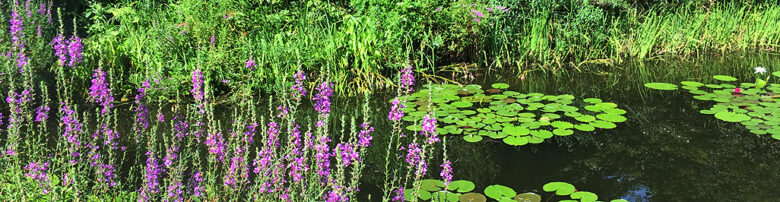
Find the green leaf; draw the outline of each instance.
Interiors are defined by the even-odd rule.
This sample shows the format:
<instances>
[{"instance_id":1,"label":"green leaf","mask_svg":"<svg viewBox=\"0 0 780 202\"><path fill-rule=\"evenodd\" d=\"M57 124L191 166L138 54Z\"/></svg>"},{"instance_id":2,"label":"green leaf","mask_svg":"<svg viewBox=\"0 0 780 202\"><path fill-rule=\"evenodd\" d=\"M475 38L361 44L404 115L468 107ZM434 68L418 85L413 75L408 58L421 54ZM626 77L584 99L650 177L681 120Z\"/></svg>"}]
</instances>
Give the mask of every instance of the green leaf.
<instances>
[{"instance_id":1,"label":"green leaf","mask_svg":"<svg viewBox=\"0 0 780 202\"><path fill-rule=\"evenodd\" d=\"M503 142L509 145L517 146L521 146L526 144L529 142L527 137L513 136L507 136L507 137L503 139Z\"/></svg>"},{"instance_id":2,"label":"green leaf","mask_svg":"<svg viewBox=\"0 0 780 202\"><path fill-rule=\"evenodd\" d=\"M580 199L581 202L592 202L598 200L598 196L595 194L591 192L583 191L579 191L572 193L570 197L573 199Z\"/></svg>"},{"instance_id":3,"label":"green leaf","mask_svg":"<svg viewBox=\"0 0 780 202\"><path fill-rule=\"evenodd\" d=\"M678 86L673 84L667 83L654 82L652 83L645 83L644 85L645 87L657 90L675 90L679 87Z\"/></svg>"},{"instance_id":4,"label":"green leaf","mask_svg":"<svg viewBox=\"0 0 780 202\"><path fill-rule=\"evenodd\" d=\"M744 114L731 112L727 111L721 111L714 114L715 117L721 120L729 122L740 122L750 120L750 117Z\"/></svg>"},{"instance_id":5,"label":"green leaf","mask_svg":"<svg viewBox=\"0 0 780 202\"><path fill-rule=\"evenodd\" d=\"M529 192L529 193L518 194L518 195L514 197L515 201L522 202L540 202L542 199L543 198L539 195L538 194Z\"/></svg>"},{"instance_id":6,"label":"green leaf","mask_svg":"<svg viewBox=\"0 0 780 202\"><path fill-rule=\"evenodd\" d=\"M725 75L716 75L712 77L717 80L729 82L738 80L734 77L729 76Z\"/></svg>"},{"instance_id":7,"label":"green leaf","mask_svg":"<svg viewBox=\"0 0 780 202\"><path fill-rule=\"evenodd\" d=\"M577 124L579 125L575 125L574 128L581 131L585 131L587 132L594 131L595 129L595 127L591 125L585 124Z\"/></svg>"},{"instance_id":8,"label":"green leaf","mask_svg":"<svg viewBox=\"0 0 780 202\"><path fill-rule=\"evenodd\" d=\"M484 190L485 195L491 198L498 200L504 197L514 197L517 193L512 189L508 187L501 185L491 185L487 187Z\"/></svg>"},{"instance_id":9,"label":"green leaf","mask_svg":"<svg viewBox=\"0 0 780 202\"><path fill-rule=\"evenodd\" d=\"M574 132L573 130L567 129L558 128L558 129L553 130L553 132L555 135L562 136L568 136L573 134Z\"/></svg>"},{"instance_id":10,"label":"green leaf","mask_svg":"<svg viewBox=\"0 0 780 202\"><path fill-rule=\"evenodd\" d=\"M442 188L446 187L444 186L444 182L440 180L430 179L425 179L421 181L421 186L420 188L427 191L438 191L442 190Z\"/></svg>"},{"instance_id":11,"label":"green leaf","mask_svg":"<svg viewBox=\"0 0 780 202\"><path fill-rule=\"evenodd\" d=\"M473 182L465 180L454 180L456 181L452 181L447 188L448 190L455 191L462 193L469 192L475 189L475 185Z\"/></svg>"},{"instance_id":12,"label":"green leaf","mask_svg":"<svg viewBox=\"0 0 780 202\"><path fill-rule=\"evenodd\" d=\"M504 83L495 83L490 86L497 89L506 89L510 86L508 84Z\"/></svg>"},{"instance_id":13,"label":"green leaf","mask_svg":"<svg viewBox=\"0 0 780 202\"><path fill-rule=\"evenodd\" d=\"M530 131L526 128L521 126L506 126L508 127L504 127L502 131L503 132L509 135L517 136L521 136L528 135Z\"/></svg>"},{"instance_id":14,"label":"green leaf","mask_svg":"<svg viewBox=\"0 0 780 202\"><path fill-rule=\"evenodd\" d=\"M483 138L482 136L476 135L467 135L463 136L463 139L468 142L472 142L472 143L481 141Z\"/></svg>"},{"instance_id":15,"label":"green leaf","mask_svg":"<svg viewBox=\"0 0 780 202\"><path fill-rule=\"evenodd\" d=\"M486 202L487 200L487 198L483 195L479 193L467 193L460 196L460 201L463 202Z\"/></svg>"},{"instance_id":16,"label":"green leaf","mask_svg":"<svg viewBox=\"0 0 780 202\"><path fill-rule=\"evenodd\" d=\"M543 186L543 190L547 192L551 192L555 191L557 195L569 195L575 192L575 190L576 190L574 186L568 183L564 182L551 182L549 183L548 183Z\"/></svg>"}]
</instances>

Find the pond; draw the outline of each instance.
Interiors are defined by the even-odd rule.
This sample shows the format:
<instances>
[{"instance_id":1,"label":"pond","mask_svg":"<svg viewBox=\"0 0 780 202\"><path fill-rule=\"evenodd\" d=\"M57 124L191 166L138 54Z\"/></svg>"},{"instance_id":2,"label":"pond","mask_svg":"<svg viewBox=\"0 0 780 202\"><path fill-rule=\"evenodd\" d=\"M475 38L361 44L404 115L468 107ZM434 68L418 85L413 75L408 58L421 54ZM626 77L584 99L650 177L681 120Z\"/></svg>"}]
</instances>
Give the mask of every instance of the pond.
<instances>
[{"instance_id":1,"label":"pond","mask_svg":"<svg viewBox=\"0 0 780 202\"><path fill-rule=\"evenodd\" d=\"M480 191L487 185L498 184L510 187L521 193L526 192L544 193L541 189L544 184L553 181L569 182L581 189L596 193L603 200L623 198L632 201L705 201L709 200L736 201L769 201L780 198L780 187L780 152L777 141L767 136L753 135L739 123L728 123L698 112L713 104L694 99L685 91L653 91L643 87L644 83L658 81L676 83L686 80L711 81L710 76L718 74L731 75L741 79L752 80L753 66L780 67L780 56L733 55L724 57L704 58L673 62L659 61L636 63L624 66L600 67L604 71L568 72L556 77L546 73L530 74L523 80L517 78L514 72L488 72L468 82L480 84L487 88L494 82L510 83L510 90L521 92L539 92L552 95L569 94L579 98L597 97L617 104L626 111L627 122L619 123L615 129L590 132L577 131L574 136L556 137L542 143L513 146L505 144L498 139L469 143L455 135L448 138L448 157L453 163L454 179L472 180ZM365 174L362 192L381 196L381 181ZM368 162L367 172L381 173L381 157ZM375 103L380 112L390 111L385 101L392 98L382 97ZM430 178L440 179L437 169ZM386 120L383 112L375 121ZM382 135L377 136L380 143Z\"/></svg>"},{"instance_id":2,"label":"pond","mask_svg":"<svg viewBox=\"0 0 780 202\"><path fill-rule=\"evenodd\" d=\"M623 199L631 201L770 201L780 197L780 147L778 141L766 135L753 135L741 124L722 121L699 111L711 107L713 102L695 100L685 90L669 91L655 91L643 86L649 82L663 82L676 83L687 80L712 83L712 75L731 75L741 80L751 82L755 66L780 67L780 55L730 55L728 56L688 59L684 61L627 62L619 66L593 65L582 71L572 70L556 73L535 71L520 77L516 72L485 69L475 71L468 75L444 73L438 74L461 83L481 86L481 89L504 88L503 92L540 93L547 95L566 95L575 99L596 98L616 104L622 120L616 121L612 129L578 130L561 136L557 130L554 137L533 143L523 142L521 146L511 145L509 141L486 136L478 141L467 141L463 135L441 135L442 141L447 143L446 156L452 162L454 180L469 180L475 184L474 192L480 193L489 185L504 185L520 193L531 192L540 194L546 199L553 196L541 189L546 183L558 181L572 183L579 190L586 190L598 194L600 200ZM390 102L396 95L391 92L380 92L371 96L367 105L371 117L363 117L364 98L334 98L330 123L331 137L350 132L351 118L367 118L375 128L373 144L362 158L365 164L357 197L359 201L378 201L383 195L385 153L393 123L388 118ZM215 106L214 114L223 131L231 131L230 126L246 106L236 107L232 103ZM134 169L143 169L143 156L134 146L128 146L126 155L137 159L128 158L118 167L120 178L126 177ZM133 134L133 125L122 120L135 120L132 104L116 104L118 111L117 131L121 134ZM439 179L440 164L444 155L442 145L438 143L429 161L429 172L424 179ZM311 102L303 102L298 113L301 122L313 122L317 115ZM276 107L267 103L269 96L263 95L255 105L259 115L267 118L269 113L275 113ZM167 121L178 116L171 111L177 104L166 104L161 108ZM171 133L172 127L162 126L156 132L158 138ZM417 91L425 91L424 78L418 78ZM122 145L135 145L130 137L124 137ZM126 186L136 190L141 185L130 182ZM49 128L57 128L56 122L49 122ZM59 136L51 131L53 143ZM89 121L89 128L95 128L96 122ZM95 104L87 104L84 108L93 108ZM150 117L158 110L152 107ZM557 195L556 200L568 199ZM495 82L508 84L495 86ZM403 128L411 122L404 122Z\"/></svg>"}]
</instances>

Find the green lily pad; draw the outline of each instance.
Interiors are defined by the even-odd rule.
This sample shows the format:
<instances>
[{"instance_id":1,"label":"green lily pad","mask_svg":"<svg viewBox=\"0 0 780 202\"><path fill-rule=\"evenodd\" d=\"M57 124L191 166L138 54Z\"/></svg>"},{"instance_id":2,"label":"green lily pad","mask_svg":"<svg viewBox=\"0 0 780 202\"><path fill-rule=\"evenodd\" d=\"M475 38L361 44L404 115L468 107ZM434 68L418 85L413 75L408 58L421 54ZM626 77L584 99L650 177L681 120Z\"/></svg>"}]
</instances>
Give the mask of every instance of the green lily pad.
<instances>
[{"instance_id":1,"label":"green lily pad","mask_svg":"<svg viewBox=\"0 0 780 202\"><path fill-rule=\"evenodd\" d=\"M472 143L481 141L483 138L482 136L476 135L467 135L463 136L463 139L468 142L472 142Z\"/></svg>"},{"instance_id":2,"label":"green lily pad","mask_svg":"<svg viewBox=\"0 0 780 202\"><path fill-rule=\"evenodd\" d=\"M495 83L491 85L492 88L501 89L506 89L510 86L508 84L504 83Z\"/></svg>"},{"instance_id":3,"label":"green lily pad","mask_svg":"<svg viewBox=\"0 0 780 202\"><path fill-rule=\"evenodd\" d=\"M487 200L487 198L483 195L479 193L467 193L460 196L460 202L486 202Z\"/></svg>"},{"instance_id":4,"label":"green lily pad","mask_svg":"<svg viewBox=\"0 0 780 202\"><path fill-rule=\"evenodd\" d=\"M456 107L459 108L467 108L473 106L473 104L472 102L464 101L455 101L457 102L453 102L451 105Z\"/></svg>"},{"instance_id":5,"label":"green lily pad","mask_svg":"<svg viewBox=\"0 0 780 202\"><path fill-rule=\"evenodd\" d=\"M525 193L516 195L513 199L518 202L540 202L542 199L543 198L539 195L538 194L529 192L530 193Z\"/></svg>"},{"instance_id":6,"label":"green lily pad","mask_svg":"<svg viewBox=\"0 0 780 202\"><path fill-rule=\"evenodd\" d=\"M602 101L601 99L595 98L587 98L583 100L583 101L587 103L594 104L601 103Z\"/></svg>"},{"instance_id":7,"label":"green lily pad","mask_svg":"<svg viewBox=\"0 0 780 202\"><path fill-rule=\"evenodd\" d=\"M484 191L485 195L491 198L498 200L504 197L514 197L517 193L512 189L508 187L501 185L491 185L487 187L486 187Z\"/></svg>"},{"instance_id":8,"label":"green lily pad","mask_svg":"<svg viewBox=\"0 0 780 202\"><path fill-rule=\"evenodd\" d=\"M750 116L744 114L731 112L727 111L722 111L714 114L715 117L721 120L729 122L740 122L750 120Z\"/></svg>"},{"instance_id":9,"label":"green lily pad","mask_svg":"<svg viewBox=\"0 0 780 202\"><path fill-rule=\"evenodd\" d=\"M580 199L581 202L593 202L597 200L598 200L598 196L595 194L591 192L583 191L578 191L573 193L569 196L573 199Z\"/></svg>"},{"instance_id":10,"label":"green lily pad","mask_svg":"<svg viewBox=\"0 0 780 202\"><path fill-rule=\"evenodd\" d=\"M627 119L624 117L620 115L614 114L604 113L602 114L598 114L596 117L602 120L608 121L611 122L625 122Z\"/></svg>"},{"instance_id":11,"label":"green lily pad","mask_svg":"<svg viewBox=\"0 0 780 202\"><path fill-rule=\"evenodd\" d=\"M442 188L446 187L444 186L444 182L440 180L430 179L425 179L421 181L421 184L420 188L427 191L438 191L442 190Z\"/></svg>"},{"instance_id":12,"label":"green lily pad","mask_svg":"<svg viewBox=\"0 0 780 202\"><path fill-rule=\"evenodd\" d=\"M551 121L551 126L555 127L556 128L564 129L568 129L573 127L573 124L569 123L570 122L560 121L553 121L552 123Z\"/></svg>"},{"instance_id":13,"label":"green lily pad","mask_svg":"<svg viewBox=\"0 0 780 202\"><path fill-rule=\"evenodd\" d=\"M611 129L617 127L614 123L606 121L598 120L588 123L591 125L597 128L607 129Z\"/></svg>"},{"instance_id":14,"label":"green lily pad","mask_svg":"<svg viewBox=\"0 0 780 202\"><path fill-rule=\"evenodd\" d=\"M576 117L575 118L575 119L581 122L588 122L595 121L596 119L596 117L589 115L582 115L584 116Z\"/></svg>"},{"instance_id":15,"label":"green lily pad","mask_svg":"<svg viewBox=\"0 0 780 202\"><path fill-rule=\"evenodd\" d=\"M553 132L555 135L562 136L568 136L573 134L574 132L573 130L567 129L560 128L553 130Z\"/></svg>"},{"instance_id":16,"label":"green lily pad","mask_svg":"<svg viewBox=\"0 0 780 202\"><path fill-rule=\"evenodd\" d=\"M556 195L569 195L575 192L575 190L576 190L574 186L568 183L564 182L552 182L548 183L543 186L543 190L547 192L556 192Z\"/></svg>"},{"instance_id":17,"label":"green lily pad","mask_svg":"<svg viewBox=\"0 0 780 202\"><path fill-rule=\"evenodd\" d=\"M595 129L595 127L591 125L587 124L577 124L579 125L575 125L574 128L581 131L585 131L588 132L596 130Z\"/></svg>"},{"instance_id":18,"label":"green lily pad","mask_svg":"<svg viewBox=\"0 0 780 202\"><path fill-rule=\"evenodd\" d=\"M683 81L679 83L683 84L682 85L695 87L699 87L704 86L704 84L699 82L691 81Z\"/></svg>"},{"instance_id":19,"label":"green lily pad","mask_svg":"<svg viewBox=\"0 0 780 202\"><path fill-rule=\"evenodd\" d=\"M503 128L502 132L507 134L510 135L517 136L521 136L528 135L530 131L530 130L524 127L520 126L509 126Z\"/></svg>"},{"instance_id":20,"label":"green lily pad","mask_svg":"<svg viewBox=\"0 0 780 202\"><path fill-rule=\"evenodd\" d=\"M737 78L725 75L716 75L712 77L717 80L729 82L738 80L737 79Z\"/></svg>"},{"instance_id":21,"label":"green lily pad","mask_svg":"<svg viewBox=\"0 0 780 202\"><path fill-rule=\"evenodd\" d=\"M532 136L546 139L547 138L551 138L553 135L553 133L547 130L534 130L529 133L532 135Z\"/></svg>"},{"instance_id":22,"label":"green lily pad","mask_svg":"<svg viewBox=\"0 0 780 202\"><path fill-rule=\"evenodd\" d=\"M473 182L465 180L454 180L456 181L452 181L447 187L448 190L452 191L456 191L460 193L470 192L470 191L474 190L475 186L475 184Z\"/></svg>"},{"instance_id":23,"label":"green lily pad","mask_svg":"<svg viewBox=\"0 0 780 202\"><path fill-rule=\"evenodd\" d=\"M675 90L679 87L677 85L668 83L653 82L651 83L645 83L644 85L645 87L657 90Z\"/></svg>"}]
</instances>

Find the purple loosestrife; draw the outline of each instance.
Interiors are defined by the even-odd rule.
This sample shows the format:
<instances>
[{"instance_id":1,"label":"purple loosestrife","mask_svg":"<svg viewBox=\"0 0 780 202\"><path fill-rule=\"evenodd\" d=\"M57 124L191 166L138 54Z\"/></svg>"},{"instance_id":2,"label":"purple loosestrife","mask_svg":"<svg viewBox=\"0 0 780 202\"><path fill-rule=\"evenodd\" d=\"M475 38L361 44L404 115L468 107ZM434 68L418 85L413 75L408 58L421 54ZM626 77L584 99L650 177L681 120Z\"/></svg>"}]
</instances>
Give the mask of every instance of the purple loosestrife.
<instances>
[{"instance_id":1,"label":"purple loosestrife","mask_svg":"<svg viewBox=\"0 0 780 202\"><path fill-rule=\"evenodd\" d=\"M333 84L328 82L324 82L316 88L318 92L312 100L315 101L315 110L319 112L322 118L326 118L330 110L330 104L331 106L330 98L333 92L332 88ZM322 127L324 124L323 120L319 120L316 125L318 127Z\"/></svg>"},{"instance_id":2,"label":"purple loosestrife","mask_svg":"<svg viewBox=\"0 0 780 202\"><path fill-rule=\"evenodd\" d=\"M181 202L184 200L183 197L182 193L183 193L182 189L182 185L181 181L178 180L178 178L174 178L175 183L174 181L168 186L166 190L167 195L166 193L168 199L173 199L171 200L177 202ZM165 201L168 202L167 198Z\"/></svg>"},{"instance_id":3,"label":"purple loosestrife","mask_svg":"<svg viewBox=\"0 0 780 202\"><path fill-rule=\"evenodd\" d=\"M166 150L166 155L163 159L163 164L170 170L172 170L175 162L178 157L177 153L178 151L178 147L176 146L172 146Z\"/></svg>"},{"instance_id":4,"label":"purple loosestrife","mask_svg":"<svg viewBox=\"0 0 780 202\"><path fill-rule=\"evenodd\" d=\"M23 73L24 71L24 66L28 64L28 59L24 53L25 52L19 52L17 55L17 66L20 70L20 73Z\"/></svg>"},{"instance_id":5,"label":"purple loosestrife","mask_svg":"<svg viewBox=\"0 0 780 202\"><path fill-rule=\"evenodd\" d=\"M103 107L101 110L101 115L105 115L110 113L113 106L114 98L112 97L108 82L106 81L105 72L103 72L101 68L97 68L94 72L89 94L91 101L95 102L99 104Z\"/></svg>"},{"instance_id":6,"label":"purple loosestrife","mask_svg":"<svg viewBox=\"0 0 780 202\"><path fill-rule=\"evenodd\" d=\"M287 155L287 159L289 163L286 167L289 171L288 175L292 177L292 182L298 182L303 179L303 172L307 171L308 167L305 162L305 159L301 156L302 154L301 138L300 136L299 125L293 121L292 124L294 126L290 135L290 143L292 147L292 151Z\"/></svg>"},{"instance_id":7,"label":"purple loosestrife","mask_svg":"<svg viewBox=\"0 0 780 202\"><path fill-rule=\"evenodd\" d=\"M150 85L148 80L147 80L142 83L142 87L138 89L135 98L135 103L137 107L135 110L136 114L136 123L138 123L141 128L136 129L136 132L140 132L148 128L149 124L149 119L148 115L149 115L148 107L143 104L146 100L146 92L148 88L149 90Z\"/></svg>"},{"instance_id":8,"label":"purple loosestrife","mask_svg":"<svg viewBox=\"0 0 780 202\"><path fill-rule=\"evenodd\" d=\"M245 67L248 69L255 70L255 68L253 67L257 66L257 62L256 64L255 61L250 57L251 58L247 60L246 63Z\"/></svg>"},{"instance_id":9,"label":"purple loosestrife","mask_svg":"<svg viewBox=\"0 0 780 202\"><path fill-rule=\"evenodd\" d=\"M81 40L78 36L74 35L69 39L68 47L70 60L68 64L68 65L72 67L79 63L81 63L82 59L82 42Z\"/></svg>"},{"instance_id":10,"label":"purple loosestrife","mask_svg":"<svg viewBox=\"0 0 780 202\"><path fill-rule=\"evenodd\" d=\"M213 46L215 42L215 35L212 35L210 39L210 45L212 45Z\"/></svg>"},{"instance_id":11,"label":"purple loosestrife","mask_svg":"<svg viewBox=\"0 0 780 202\"><path fill-rule=\"evenodd\" d=\"M204 177L202 176L201 172L195 172L193 176L192 182L193 186L193 195L196 197L200 197L205 192L205 188L202 185L203 181L205 181Z\"/></svg>"},{"instance_id":12,"label":"purple loosestrife","mask_svg":"<svg viewBox=\"0 0 780 202\"><path fill-rule=\"evenodd\" d=\"M108 186L112 187L116 186L116 182L113 180L116 178L114 165L108 164L102 164L102 162L98 168L98 182L103 183Z\"/></svg>"},{"instance_id":13,"label":"purple loosestrife","mask_svg":"<svg viewBox=\"0 0 780 202\"><path fill-rule=\"evenodd\" d=\"M40 25L37 25L37 33L36 35L39 39L42 35L42 30Z\"/></svg>"},{"instance_id":14,"label":"purple loosestrife","mask_svg":"<svg viewBox=\"0 0 780 202\"><path fill-rule=\"evenodd\" d=\"M354 145L350 143L339 143L336 148L337 149L333 152L336 153L341 158L341 162L344 167L347 167L353 164L355 164L361 161L360 155L359 154L356 150Z\"/></svg>"},{"instance_id":15,"label":"purple loosestrife","mask_svg":"<svg viewBox=\"0 0 780 202\"><path fill-rule=\"evenodd\" d=\"M404 117L404 113L403 110L405 107L405 105L401 103L400 102L398 98L396 98L392 101L392 105L390 113L388 115L388 119L392 121L399 121Z\"/></svg>"},{"instance_id":16,"label":"purple loosestrife","mask_svg":"<svg viewBox=\"0 0 780 202\"><path fill-rule=\"evenodd\" d=\"M258 125L257 123L246 124L246 130L244 133L244 142L248 143L249 144L253 143L253 137L256 132L256 129Z\"/></svg>"},{"instance_id":17,"label":"purple loosestrife","mask_svg":"<svg viewBox=\"0 0 780 202\"><path fill-rule=\"evenodd\" d=\"M45 4L44 3L40 3L38 11L39 16L40 15L45 16L46 10Z\"/></svg>"},{"instance_id":18,"label":"purple loosestrife","mask_svg":"<svg viewBox=\"0 0 780 202\"><path fill-rule=\"evenodd\" d=\"M113 140L119 140L119 133L116 131L112 129L105 124L103 125L102 126L102 130L101 130L105 137L104 145L110 146L110 148L115 149L117 149L118 144L119 143Z\"/></svg>"},{"instance_id":19,"label":"purple loosestrife","mask_svg":"<svg viewBox=\"0 0 780 202\"><path fill-rule=\"evenodd\" d=\"M199 112L201 115L205 112L203 108L204 106L203 101L204 103L205 98L204 91L204 77L202 72L198 69L197 69L193 71L192 76L192 82L193 86L191 90L193 97L198 104Z\"/></svg>"},{"instance_id":20,"label":"purple loosestrife","mask_svg":"<svg viewBox=\"0 0 780 202\"><path fill-rule=\"evenodd\" d=\"M161 123L164 122L165 122L164 114L160 112L158 112L156 116L157 116L157 121Z\"/></svg>"},{"instance_id":21,"label":"purple loosestrife","mask_svg":"<svg viewBox=\"0 0 780 202\"><path fill-rule=\"evenodd\" d=\"M440 166L442 167L442 170L440 174L444 182L445 186L449 185L452 181L453 176L452 174L452 170L451 163L449 160L445 160Z\"/></svg>"},{"instance_id":22,"label":"purple loosestrife","mask_svg":"<svg viewBox=\"0 0 780 202\"><path fill-rule=\"evenodd\" d=\"M43 189L41 194L48 194L50 187L50 181L47 173L49 162L39 163L31 161L28 165L23 168L26 170L25 176L31 179L36 182L38 182L38 186Z\"/></svg>"},{"instance_id":23,"label":"purple loosestrife","mask_svg":"<svg viewBox=\"0 0 780 202\"><path fill-rule=\"evenodd\" d=\"M27 18L31 18L32 16L32 10L30 10L30 0L26 0L28 1L25 1L25 10L27 14Z\"/></svg>"},{"instance_id":24,"label":"purple loosestrife","mask_svg":"<svg viewBox=\"0 0 780 202\"><path fill-rule=\"evenodd\" d=\"M183 116L180 115L175 117L171 121L174 122L174 133L175 131L174 137L179 138L179 140L181 140L186 136L188 135L187 130L189 126L189 123L185 120Z\"/></svg>"},{"instance_id":25,"label":"purple loosestrife","mask_svg":"<svg viewBox=\"0 0 780 202\"><path fill-rule=\"evenodd\" d=\"M303 96L305 96L306 92L306 90L303 83L306 79L306 76L304 72L299 70L294 75L294 80L295 84L292 87L292 96L294 100L298 100Z\"/></svg>"},{"instance_id":26,"label":"purple loosestrife","mask_svg":"<svg viewBox=\"0 0 780 202\"><path fill-rule=\"evenodd\" d=\"M374 128L370 126L367 122L365 122L361 124L362 128L358 135L358 145L362 147L367 147L371 145L372 138L373 137L369 134L374 131Z\"/></svg>"},{"instance_id":27,"label":"purple loosestrife","mask_svg":"<svg viewBox=\"0 0 780 202\"><path fill-rule=\"evenodd\" d=\"M65 40L64 36L59 35L59 36L54 37L53 41L51 42L51 46L52 44L54 50L54 54L58 57L58 64L65 66L68 59L67 52L67 43Z\"/></svg>"},{"instance_id":28,"label":"purple loosestrife","mask_svg":"<svg viewBox=\"0 0 780 202\"><path fill-rule=\"evenodd\" d=\"M393 202L401 202L405 201L404 191L404 187L400 187L394 191L395 195L392 199Z\"/></svg>"},{"instance_id":29,"label":"purple loosestrife","mask_svg":"<svg viewBox=\"0 0 780 202\"><path fill-rule=\"evenodd\" d=\"M413 86L415 82L415 79L413 75L413 71L412 66L408 66L403 69L402 68L401 82L399 87L403 90L409 92L413 91L412 85Z\"/></svg>"},{"instance_id":30,"label":"purple loosestrife","mask_svg":"<svg viewBox=\"0 0 780 202\"><path fill-rule=\"evenodd\" d=\"M24 46L23 42L22 42L24 25L23 20L15 11L12 11L11 16L12 14L12 18L8 21L10 22L10 26L11 38L12 44L16 45L17 48L20 49L24 48Z\"/></svg>"},{"instance_id":31,"label":"purple loosestrife","mask_svg":"<svg viewBox=\"0 0 780 202\"><path fill-rule=\"evenodd\" d=\"M332 140L324 135L318 138L318 142L313 148L316 152L314 155L316 164L317 164L316 170L317 174L322 180L323 185L329 178L330 170L330 156L328 143Z\"/></svg>"},{"instance_id":32,"label":"purple loosestrife","mask_svg":"<svg viewBox=\"0 0 780 202\"><path fill-rule=\"evenodd\" d=\"M46 10L46 16L48 20L49 24L53 24L53 18L52 20L51 10L53 6L53 1L50 0L48 6Z\"/></svg>"},{"instance_id":33,"label":"purple loosestrife","mask_svg":"<svg viewBox=\"0 0 780 202\"><path fill-rule=\"evenodd\" d=\"M48 114L50 110L50 107L48 106L40 106L42 107L38 107L36 111L36 116L35 121L38 122L45 122L48 118Z\"/></svg>"},{"instance_id":34,"label":"purple loosestrife","mask_svg":"<svg viewBox=\"0 0 780 202\"><path fill-rule=\"evenodd\" d=\"M422 125L422 133L427 136L428 136L428 144L432 144L440 141L437 135L436 128L436 123L437 121L435 117L431 117L430 113L424 117L421 127Z\"/></svg>"},{"instance_id":35,"label":"purple loosestrife","mask_svg":"<svg viewBox=\"0 0 780 202\"><path fill-rule=\"evenodd\" d=\"M4 119L3 115L3 114L4 113L0 112L0 127L3 123L3 117Z\"/></svg>"},{"instance_id":36,"label":"purple loosestrife","mask_svg":"<svg viewBox=\"0 0 780 202\"><path fill-rule=\"evenodd\" d=\"M224 139L220 133L218 132L213 132L215 133L210 133L207 137L205 144L207 145L209 152L209 154L213 156L217 161L223 161L225 154L225 146Z\"/></svg>"},{"instance_id":37,"label":"purple loosestrife","mask_svg":"<svg viewBox=\"0 0 780 202\"><path fill-rule=\"evenodd\" d=\"M158 180L163 171L161 167L158 163L153 151L149 149L146 154L147 158L144 176L145 176L144 183L141 188L138 189L139 194L138 201L149 201L149 194L159 193L159 182Z\"/></svg>"},{"instance_id":38,"label":"purple loosestrife","mask_svg":"<svg viewBox=\"0 0 780 202\"><path fill-rule=\"evenodd\" d=\"M407 150L406 161L409 165L409 167L412 167L417 168L414 173L417 175L424 175L427 171L427 164L425 160L420 156L422 153L422 149L417 143L413 142L407 147Z\"/></svg>"},{"instance_id":39,"label":"purple loosestrife","mask_svg":"<svg viewBox=\"0 0 780 202\"><path fill-rule=\"evenodd\" d=\"M224 185L235 189L237 184L240 179L248 179L248 167L243 156L244 150L242 147L237 147L233 157L231 159L231 163L227 175L223 177Z\"/></svg>"},{"instance_id":40,"label":"purple loosestrife","mask_svg":"<svg viewBox=\"0 0 780 202\"><path fill-rule=\"evenodd\" d=\"M72 159L69 161L74 164L78 162L77 160L80 155L77 149L81 145L80 143L79 136L82 131L82 125L79 121L76 116L76 112L63 102L61 104L60 111L64 114L61 118L61 124L64 125L64 130L62 135L65 139L70 145L69 151L70 151Z\"/></svg>"}]
</instances>

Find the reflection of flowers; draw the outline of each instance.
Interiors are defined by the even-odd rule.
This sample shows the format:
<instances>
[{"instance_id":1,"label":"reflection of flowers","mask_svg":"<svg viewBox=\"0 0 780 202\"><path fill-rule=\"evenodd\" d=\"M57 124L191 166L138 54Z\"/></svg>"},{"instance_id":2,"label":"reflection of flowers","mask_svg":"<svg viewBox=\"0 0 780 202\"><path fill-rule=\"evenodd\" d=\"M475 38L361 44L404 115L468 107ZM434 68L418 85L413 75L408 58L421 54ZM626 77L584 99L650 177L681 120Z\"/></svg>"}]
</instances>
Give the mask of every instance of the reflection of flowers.
<instances>
[{"instance_id":1,"label":"reflection of flowers","mask_svg":"<svg viewBox=\"0 0 780 202\"><path fill-rule=\"evenodd\" d=\"M766 68L764 67L758 66L753 69L755 69L755 73L757 74L759 73L763 75L765 72L766 74Z\"/></svg>"}]
</instances>

